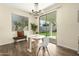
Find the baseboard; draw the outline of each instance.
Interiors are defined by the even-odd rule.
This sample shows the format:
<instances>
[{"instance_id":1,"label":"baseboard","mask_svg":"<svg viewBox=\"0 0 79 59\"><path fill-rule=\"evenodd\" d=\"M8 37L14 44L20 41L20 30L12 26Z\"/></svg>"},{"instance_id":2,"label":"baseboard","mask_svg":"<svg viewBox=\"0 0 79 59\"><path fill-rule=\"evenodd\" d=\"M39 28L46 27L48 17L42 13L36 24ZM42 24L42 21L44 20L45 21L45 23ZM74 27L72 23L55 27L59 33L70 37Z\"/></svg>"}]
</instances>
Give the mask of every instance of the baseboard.
<instances>
[{"instance_id":1,"label":"baseboard","mask_svg":"<svg viewBox=\"0 0 79 59\"><path fill-rule=\"evenodd\" d=\"M1 46L12 44L15 42L13 41L3 44L0 45ZM16 41L19 42L24 41L26 40L18 40L20 41Z\"/></svg>"},{"instance_id":2,"label":"baseboard","mask_svg":"<svg viewBox=\"0 0 79 59\"><path fill-rule=\"evenodd\" d=\"M6 45L14 43L13 41L3 44L0 45L1 46Z\"/></svg>"},{"instance_id":3,"label":"baseboard","mask_svg":"<svg viewBox=\"0 0 79 59\"><path fill-rule=\"evenodd\" d=\"M61 45L56 45L63 48L64 48L77 52L77 51L78 50L74 49Z\"/></svg>"}]
</instances>

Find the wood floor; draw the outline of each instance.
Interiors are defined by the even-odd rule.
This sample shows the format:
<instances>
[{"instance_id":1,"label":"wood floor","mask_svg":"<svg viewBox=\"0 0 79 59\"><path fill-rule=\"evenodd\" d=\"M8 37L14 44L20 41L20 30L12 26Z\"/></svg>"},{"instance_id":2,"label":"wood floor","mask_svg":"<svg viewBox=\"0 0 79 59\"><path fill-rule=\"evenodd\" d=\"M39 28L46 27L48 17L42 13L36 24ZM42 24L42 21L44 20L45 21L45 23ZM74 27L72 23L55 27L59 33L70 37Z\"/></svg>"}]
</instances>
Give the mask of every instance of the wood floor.
<instances>
[{"instance_id":1,"label":"wood floor","mask_svg":"<svg viewBox=\"0 0 79 59\"><path fill-rule=\"evenodd\" d=\"M18 42L18 43L14 45L15 44L9 44L1 46L0 47L0 56L36 56L36 54L38 49L36 48L32 48L32 52L28 52L27 49L27 42L25 41L21 41L23 42ZM59 47L54 44L49 43L48 48L50 55L51 56L78 56L78 54L76 52L65 48ZM42 56L42 49L41 49L38 55L38 56ZM47 52L45 52L45 56L48 56Z\"/></svg>"}]
</instances>

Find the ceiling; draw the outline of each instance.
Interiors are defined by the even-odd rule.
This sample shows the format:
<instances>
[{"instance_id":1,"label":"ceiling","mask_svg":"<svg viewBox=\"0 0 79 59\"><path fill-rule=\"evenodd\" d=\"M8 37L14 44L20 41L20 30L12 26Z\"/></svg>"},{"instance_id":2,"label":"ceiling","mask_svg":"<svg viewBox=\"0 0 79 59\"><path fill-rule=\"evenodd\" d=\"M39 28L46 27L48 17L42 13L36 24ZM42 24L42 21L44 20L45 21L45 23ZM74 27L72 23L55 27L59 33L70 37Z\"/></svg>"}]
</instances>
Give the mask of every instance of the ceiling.
<instances>
[{"instance_id":1,"label":"ceiling","mask_svg":"<svg viewBox=\"0 0 79 59\"><path fill-rule=\"evenodd\" d=\"M25 11L31 12L32 10L33 8L34 10L34 3L6 3L5 5L17 8L22 10ZM40 10L41 10L49 6L55 4L53 3L39 3L38 7L39 9Z\"/></svg>"}]
</instances>

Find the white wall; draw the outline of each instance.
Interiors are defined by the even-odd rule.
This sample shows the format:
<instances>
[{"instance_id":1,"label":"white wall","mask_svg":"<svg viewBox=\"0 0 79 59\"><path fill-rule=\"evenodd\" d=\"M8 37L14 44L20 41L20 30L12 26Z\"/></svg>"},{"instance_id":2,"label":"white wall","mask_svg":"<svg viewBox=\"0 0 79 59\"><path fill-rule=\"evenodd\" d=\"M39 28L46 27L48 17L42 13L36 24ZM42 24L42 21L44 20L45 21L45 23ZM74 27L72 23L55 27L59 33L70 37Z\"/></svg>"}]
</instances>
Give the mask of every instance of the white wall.
<instances>
[{"instance_id":1,"label":"white wall","mask_svg":"<svg viewBox=\"0 0 79 59\"><path fill-rule=\"evenodd\" d=\"M12 36L13 38L12 25L12 20L11 15L12 13L15 14L21 15L29 18L29 21L30 19L32 23L33 17L34 16L32 16L28 13L18 9L10 7L8 7L4 5L0 4L0 45L9 44L7 43L12 43L13 41ZM30 30L30 27L29 28Z\"/></svg>"},{"instance_id":2,"label":"white wall","mask_svg":"<svg viewBox=\"0 0 79 59\"><path fill-rule=\"evenodd\" d=\"M57 11L57 19L56 20L57 20L57 45L62 46L67 48L69 48L77 51L78 48L78 40L79 39L78 36L79 36L79 23L77 22L78 21L78 10L79 10L79 4L60 4L61 6L59 8L55 8L55 6L54 7L55 9L53 9L53 6L51 6L51 11ZM49 11L49 12L51 12ZM48 9L49 10L49 9Z\"/></svg>"},{"instance_id":3,"label":"white wall","mask_svg":"<svg viewBox=\"0 0 79 59\"><path fill-rule=\"evenodd\" d=\"M79 29L79 23L77 22L78 20L78 16L79 4L63 4L63 6L57 10L57 31L58 29L57 38L57 44L61 46L69 48L77 51L78 47L78 43Z\"/></svg>"}]
</instances>

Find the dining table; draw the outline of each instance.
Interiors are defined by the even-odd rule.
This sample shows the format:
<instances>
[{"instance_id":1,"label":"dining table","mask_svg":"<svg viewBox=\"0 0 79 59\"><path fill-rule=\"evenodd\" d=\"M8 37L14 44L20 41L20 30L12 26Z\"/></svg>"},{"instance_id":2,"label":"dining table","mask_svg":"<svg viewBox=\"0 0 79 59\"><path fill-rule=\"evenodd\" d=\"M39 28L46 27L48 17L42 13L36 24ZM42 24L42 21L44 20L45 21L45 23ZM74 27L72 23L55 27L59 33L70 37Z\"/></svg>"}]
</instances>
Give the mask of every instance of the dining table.
<instances>
[{"instance_id":1,"label":"dining table","mask_svg":"<svg viewBox=\"0 0 79 59\"><path fill-rule=\"evenodd\" d=\"M46 35L34 34L32 35L27 36L28 38L28 49L26 49L30 52L32 52L32 48L33 44L32 46L32 40L36 40L34 41L38 42L38 40L43 40L43 39L45 36Z\"/></svg>"}]
</instances>

